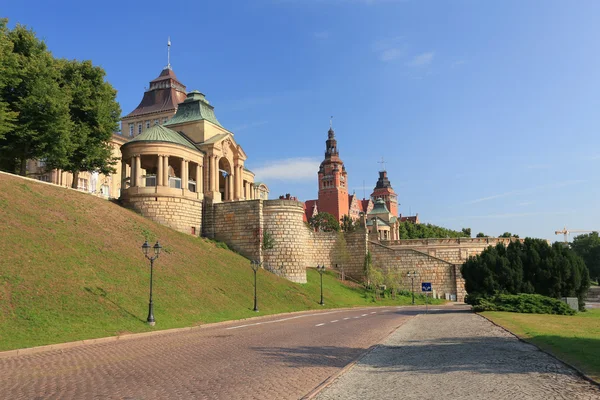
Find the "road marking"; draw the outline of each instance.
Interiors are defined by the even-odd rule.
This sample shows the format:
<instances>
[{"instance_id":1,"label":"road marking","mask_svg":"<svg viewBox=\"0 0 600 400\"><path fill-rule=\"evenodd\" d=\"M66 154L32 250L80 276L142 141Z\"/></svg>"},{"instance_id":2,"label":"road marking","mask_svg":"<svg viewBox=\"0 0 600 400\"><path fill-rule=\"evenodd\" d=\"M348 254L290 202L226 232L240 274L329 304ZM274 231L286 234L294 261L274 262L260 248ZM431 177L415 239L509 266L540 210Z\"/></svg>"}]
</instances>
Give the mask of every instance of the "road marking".
<instances>
[{"instance_id":1,"label":"road marking","mask_svg":"<svg viewBox=\"0 0 600 400\"><path fill-rule=\"evenodd\" d=\"M335 323L339 321L340 320L333 320L329 322L334 323Z\"/></svg>"},{"instance_id":2,"label":"road marking","mask_svg":"<svg viewBox=\"0 0 600 400\"><path fill-rule=\"evenodd\" d=\"M242 328L260 325L261 324L268 324L286 321L295 319L308 317L313 316L318 316L331 314L336 313L344 312L348 312L350 310L333 310L335 311L323 312L315 313L289 317L271 321L260 322L241 325L225 328L227 330L237 329Z\"/></svg>"},{"instance_id":3,"label":"road marking","mask_svg":"<svg viewBox=\"0 0 600 400\"><path fill-rule=\"evenodd\" d=\"M319 327L317 326L321 326L325 325L325 323L321 323L321 324L314 325L316 326Z\"/></svg>"},{"instance_id":4,"label":"road marking","mask_svg":"<svg viewBox=\"0 0 600 400\"><path fill-rule=\"evenodd\" d=\"M368 314L363 314L360 316L368 316Z\"/></svg>"},{"instance_id":5,"label":"road marking","mask_svg":"<svg viewBox=\"0 0 600 400\"><path fill-rule=\"evenodd\" d=\"M371 312L371 314L375 314L377 312Z\"/></svg>"},{"instance_id":6,"label":"road marking","mask_svg":"<svg viewBox=\"0 0 600 400\"><path fill-rule=\"evenodd\" d=\"M344 320L348 320L351 318L349 317L345 317Z\"/></svg>"},{"instance_id":7,"label":"road marking","mask_svg":"<svg viewBox=\"0 0 600 400\"><path fill-rule=\"evenodd\" d=\"M360 316L356 316L354 317L355 319L360 318Z\"/></svg>"}]
</instances>

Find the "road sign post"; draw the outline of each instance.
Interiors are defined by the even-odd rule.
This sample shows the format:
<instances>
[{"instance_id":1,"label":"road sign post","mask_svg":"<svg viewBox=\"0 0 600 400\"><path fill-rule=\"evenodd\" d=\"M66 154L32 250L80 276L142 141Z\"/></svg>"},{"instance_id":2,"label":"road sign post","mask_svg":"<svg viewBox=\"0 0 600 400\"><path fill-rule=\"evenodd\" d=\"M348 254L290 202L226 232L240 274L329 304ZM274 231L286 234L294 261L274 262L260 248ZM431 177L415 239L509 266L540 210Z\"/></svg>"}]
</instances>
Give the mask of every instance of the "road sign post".
<instances>
[{"instance_id":1,"label":"road sign post","mask_svg":"<svg viewBox=\"0 0 600 400\"><path fill-rule=\"evenodd\" d=\"M432 290L432 286L430 282L422 282L422 292L425 292L426 297L425 301L426 305L426 315L428 311L428 295Z\"/></svg>"}]
</instances>

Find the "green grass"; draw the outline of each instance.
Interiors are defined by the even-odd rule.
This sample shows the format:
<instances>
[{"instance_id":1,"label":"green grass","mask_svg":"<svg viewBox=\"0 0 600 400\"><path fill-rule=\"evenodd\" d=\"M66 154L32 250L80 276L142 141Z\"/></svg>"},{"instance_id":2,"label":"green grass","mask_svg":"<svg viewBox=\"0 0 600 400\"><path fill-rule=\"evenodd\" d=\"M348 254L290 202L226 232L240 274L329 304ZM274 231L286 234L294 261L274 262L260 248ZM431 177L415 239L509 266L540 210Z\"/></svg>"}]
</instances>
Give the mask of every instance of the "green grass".
<instances>
[{"instance_id":1,"label":"green grass","mask_svg":"<svg viewBox=\"0 0 600 400\"><path fill-rule=\"evenodd\" d=\"M89 195L0 174L0 350L5 350L160 329L176 328L261 315L322 308L318 303L320 293L319 274L313 270L308 270L308 283L303 285L293 283L262 270L258 272L259 313L253 312L253 274L247 259L210 241L180 233L152 222L115 204ZM356 286L341 284L331 273L323 276L325 308L373 305L409 304L410 297L374 301L371 294ZM164 249L154 267L154 314L158 324L153 328L146 325L149 283L149 262L143 257L140 247L146 238L152 245L158 238Z\"/></svg>"},{"instance_id":2,"label":"green grass","mask_svg":"<svg viewBox=\"0 0 600 400\"><path fill-rule=\"evenodd\" d=\"M600 309L584 311L572 316L510 313L506 312L484 312L483 315L520 337L555 355L559 358L575 366L594 379L600 382Z\"/></svg>"}]
</instances>

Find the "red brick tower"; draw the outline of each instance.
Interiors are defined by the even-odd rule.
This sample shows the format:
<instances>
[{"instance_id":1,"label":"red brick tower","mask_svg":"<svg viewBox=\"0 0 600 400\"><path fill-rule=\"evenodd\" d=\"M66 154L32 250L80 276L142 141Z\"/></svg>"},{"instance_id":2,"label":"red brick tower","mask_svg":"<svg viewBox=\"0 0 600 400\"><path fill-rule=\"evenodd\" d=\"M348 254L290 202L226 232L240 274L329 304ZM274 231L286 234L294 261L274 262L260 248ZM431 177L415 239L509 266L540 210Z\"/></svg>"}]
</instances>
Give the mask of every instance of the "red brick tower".
<instances>
[{"instance_id":1,"label":"red brick tower","mask_svg":"<svg viewBox=\"0 0 600 400\"><path fill-rule=\"evenodd\" d=\"M387 176L387 172L388 171L384 170L379 172L379 178L377 182L371 197L374 203L376 199L383 199L389 211L393 216L398 217L398 203L397 194L395 193Z\"/></svg>"},{"instance_id":2,"label":"red brick tower","mask_svg":"<svg viewBox=\"0 0 600 400\"><path fill-rule=\"evenodd\" d=\"M330 127L326 144L325 160L320 164L318 176L319 181L318 204L318 212L327 212L331 214L339 221L342 216L349 213L348 191L347 174L343 163L339 156L334 130Z\"/></svg>"}]
</instances>

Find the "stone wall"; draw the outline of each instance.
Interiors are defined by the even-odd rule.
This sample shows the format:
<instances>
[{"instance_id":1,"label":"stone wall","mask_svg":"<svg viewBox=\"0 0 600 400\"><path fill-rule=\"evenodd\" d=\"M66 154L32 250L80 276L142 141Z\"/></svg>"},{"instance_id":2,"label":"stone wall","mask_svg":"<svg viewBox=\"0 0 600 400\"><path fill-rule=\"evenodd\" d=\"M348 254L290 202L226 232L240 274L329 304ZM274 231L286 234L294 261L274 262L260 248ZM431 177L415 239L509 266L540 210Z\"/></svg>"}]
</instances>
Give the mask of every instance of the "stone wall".
<instances>
[{"instance_id":1,"label":"stone wall","mask_svg":"<svg viewBox=\"0 0 600 400\"><path fill-rule=\"evenodd\" d=\"M179 197L174 197L155 195L150 196L133 196L122 200L125 207L134 209L146 217L154 221L172 228L183 233L200 235L202 223L202 200L197 200Z\"/></svg>"},{"instance_id":2,"label":"stone wall","mask_svg":"<svg viewBox=\"0 0 600 400\"><path fill-rule=\"evenodd\" d=\"M306 283L306 268L310 266L311 258L308 243L310 231L303 222L304 211L301 202L290 200L262 200L263 206L262 212L263 228L274 240L274 247L263 251L263 265L270 271L298 283Z\"/></svg>"},{"instance_id":3,"label":"stone wall","mask_svg":"<svg viewBox=\"0 0 600 400\"><path fill-rule=\"evenodd\" d=\"M252 260L260 260L261 256L260 246L262 238L262 223L263 205L261 200L250 200L248 201L230 202L210 204L206 204L205 208L202 234L206 237L224 242L233 250Z\"/></svg>"},{"instance_id":4,"label":"stone wall","mask_svg":"<svg viewBox=\"0 0 600 400\"><path fill-rule=\"evenodd\" d=\"M372 265L386 271L393 269L400 272L400 274L403 278L402 283L402 288L406 290L411 290L411 281L406 276L409 271L415 271L418 276L414 280L414 288L415 292L421 292L421 282L431 282L433 291L435 296L443 298L447 294L456 296L458 301L464 301L464 283L459 270L460 266L413 249L393 248L385 246L376 242L369 242L369 248L372 258Z\"/></svg>"},{"instance_id":5,"label":"stone wall","mask_svg":"<svg viewBox=\"0 0 600 400\"><path fill-rule=\"evenodd\" d=\"M523 239L509 238L447 238L445 239L405 239L393 241L382 241L381 244L394 249L413 249L428 254L433 257L439 258L455 264L462 264L470 257L479 254L489 246L495 246L499 243L503 243L507 245L512 241Z\"/></svg>"}]
</instances>

